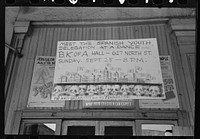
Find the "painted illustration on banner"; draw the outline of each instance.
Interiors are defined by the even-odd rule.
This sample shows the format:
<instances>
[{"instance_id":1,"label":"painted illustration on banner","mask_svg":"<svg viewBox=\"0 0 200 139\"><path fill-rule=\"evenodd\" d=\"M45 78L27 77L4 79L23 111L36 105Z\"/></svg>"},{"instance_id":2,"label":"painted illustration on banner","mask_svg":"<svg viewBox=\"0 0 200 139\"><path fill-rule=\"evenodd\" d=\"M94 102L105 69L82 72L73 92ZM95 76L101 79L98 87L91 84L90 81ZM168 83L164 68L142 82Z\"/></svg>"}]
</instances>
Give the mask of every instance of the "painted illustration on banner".
<instances>
[{"instance_id":1,"label":"painted illustration on banner","mask_svg":"<svg viewBox=\"0 0 200 139\"><path fill-rule=\"evenodd\" d=\"M36 80L35 84L36 83L37 84L38 83L45 84L46 80L48 80L49 76L49 71L47 67L42 67L38 69L35 74Z\"/></svg>"},{"instance_id":2,"label":"painted illustration on banner","mask_svg":"<svg viewBox=\"0 0 200 139\"><path fill-rule=\"evenodd\" d=\"M55 65L55 57L45 56L37 56L35 62L32 80L30 93L29 96L28 103L27 107L62 107L64 106L64 102L58 101L53 101L50 99L52 94L53 86L53 81Z\"/></svg>"},{"instance_id":3,"label":"painted illustration on banner","mask_svg":"<svg viewBox=\"0 0 200 139\"><path fill-rule=\"evenodd\" d=\"M139 104L140 108L179 108L178 96L175 81L173 71L171 60L170 56L160 56L160 60L162 72L163 79L164 85L164 87L166 98L161 100L139 100Z\"/></svg>"},{"instance_id":4,"label":"painted illustration on banner","mask_svg":"<svg viewBox=\"0 0 200 139\"><path fill-rule=\"evenodd\" d=\"M146 99L161 99L165 98L165 94L163 90L163 83L160 66L157 42L157 40L153 38L154 39L146 39L124 40L103 40L95 41L97 40L85 41L59 41L57 48L56 61L54 83L54 91L52 96L52 100L90 99L137 99L141 98ZM82 88L82 84L85 84L85 92L80 91L78 90ZM113 88L118 89L117 93L112 91ZM134 91L130 92L129 89L134 87Z\"/></svg>"},{"instance_id":5,"label":"painted illustration on banner","mask_svg":"<svg viewBox=\"0 0 200 139\"><path fill-rule=\"evenodd\" d=\"M56 85L52 94L53 99L56 100L116 100L125 99L148 98L154 98L160 99L158 98L163 98L163 95L162 85L158 86L160 85L113 85L107 84L109 85L102 84L104 85Z\"/></svg>"}]
</instances>

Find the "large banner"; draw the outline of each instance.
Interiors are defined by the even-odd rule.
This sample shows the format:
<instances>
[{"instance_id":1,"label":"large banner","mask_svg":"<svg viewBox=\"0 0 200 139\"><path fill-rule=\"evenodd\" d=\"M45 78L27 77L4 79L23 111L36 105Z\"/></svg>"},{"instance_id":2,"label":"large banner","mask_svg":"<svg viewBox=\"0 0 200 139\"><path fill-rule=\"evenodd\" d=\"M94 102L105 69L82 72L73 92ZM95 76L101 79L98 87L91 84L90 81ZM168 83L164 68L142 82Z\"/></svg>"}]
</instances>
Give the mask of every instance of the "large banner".
<instances>
[{"instance_id":1,"label":"large banner","mask_svg":"<svg viewBox=\"0 0 200 139\"><path fill-rule=\"evenodd\" d=\"M170 56L160 56L160 60L162 72L163 79L165 92L166 98L162 100L139 100L139 104L140 108L179 108L179 104L177 92L174 76L173 71L171 60Z\"/></svg>"},{"instance_id":2,"label":"large banner","mask_svg":"<svg viewBox=\"0 0 200 139\"><path fill-rule=\"evenodd\" d=\"M30 92L28 102L27 107L64 107L65 103L64 101L52 101L50 98L52 93L53 83L54 74L55 64L55 57L47 56L37 56L35 62L33 74L32 79Z\"/></svg>"},{"instance_id":3,"label":"large banner","mask_svg":"<svg viewBox=\"0 0 200 139\"><path fill-rule=\"evenodd\" d=\"M52 100L81 100L99 100L132 99L164 99L165 95L163 87L163 83L159 59L157 41L154 37L153 39L145 39L123 40L103 40L95 41L97 40L83 41L59 41L57 45L56 63L55 70L54 85L54 89L52 97Z\"/></svg>"}]
</instances>

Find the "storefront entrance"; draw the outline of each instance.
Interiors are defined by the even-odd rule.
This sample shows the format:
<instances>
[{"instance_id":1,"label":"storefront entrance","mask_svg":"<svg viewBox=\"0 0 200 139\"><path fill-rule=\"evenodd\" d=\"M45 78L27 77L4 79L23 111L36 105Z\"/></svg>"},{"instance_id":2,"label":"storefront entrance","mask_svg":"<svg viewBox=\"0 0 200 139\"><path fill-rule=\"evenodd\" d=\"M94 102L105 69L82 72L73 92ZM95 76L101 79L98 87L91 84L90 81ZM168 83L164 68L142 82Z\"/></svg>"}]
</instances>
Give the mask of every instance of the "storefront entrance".
<instances>
[{"instance_id":1,"label":"storefront entrance","mask_svg":"<svg viewBox=\"0 0 200 139\"><path fill-rule=\"evenodd\" d=\"M135 135L135 122L133 121L82 121L76 120L78 121L65 121L63 122L62 135L108 135L113 136L122 135L131 136Z\"/></svg>"},{"instance_id":2,"label":"storefront entrance","mask_svg":"<svg viewBox=\"0 0 200 139\"><path fill-rule=\"evenodd\" d=\"M140 135L149 136L172 136L172 133L173 127L178 126L178 124L176 120L140 120L134 119L130 120L120 119L117 120L113 119L107 120L109 119L103 120L105 119L99 120L91 120L87 119L77 120L59 119L55 120L51 119L47 120L42 119L38 119L30 120L32 119L27 119L22 121L20 130L20 134L31 135L79 135L83 136L94 135L117 136L142 136Z\"/></svg>"}]
</instances>

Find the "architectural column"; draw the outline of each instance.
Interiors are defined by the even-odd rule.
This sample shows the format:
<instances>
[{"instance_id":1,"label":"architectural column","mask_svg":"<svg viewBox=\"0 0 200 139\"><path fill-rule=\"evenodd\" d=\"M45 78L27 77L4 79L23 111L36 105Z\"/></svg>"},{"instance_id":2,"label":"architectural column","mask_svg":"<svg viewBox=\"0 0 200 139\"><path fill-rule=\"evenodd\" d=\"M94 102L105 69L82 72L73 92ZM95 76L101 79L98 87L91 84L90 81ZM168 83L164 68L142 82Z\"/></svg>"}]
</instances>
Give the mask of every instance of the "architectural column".
<instances>
[{"instance_id":1,"label":"architectural column","mask_svg":"<svg viewBox=\"0 0 200 139\"><path fill-rule=\"evenodd\" d=\"M25 37L25 36L30 34L30 24L29 20L28 22L17 21L14 25L14 32L11 45L9 45L10 49L12 52L8 60L9 63L6 68L5 88L5 134L18 134L17 131L12 131L13 129L13 123L16 119L15 115L16 115L15 111L17 110L17 106L19 99L20 94L14 90L16 76L18 67L18 63L20 59L23 55L22 48L23 50L23 44Z\"/></svg>"}]
</instances>

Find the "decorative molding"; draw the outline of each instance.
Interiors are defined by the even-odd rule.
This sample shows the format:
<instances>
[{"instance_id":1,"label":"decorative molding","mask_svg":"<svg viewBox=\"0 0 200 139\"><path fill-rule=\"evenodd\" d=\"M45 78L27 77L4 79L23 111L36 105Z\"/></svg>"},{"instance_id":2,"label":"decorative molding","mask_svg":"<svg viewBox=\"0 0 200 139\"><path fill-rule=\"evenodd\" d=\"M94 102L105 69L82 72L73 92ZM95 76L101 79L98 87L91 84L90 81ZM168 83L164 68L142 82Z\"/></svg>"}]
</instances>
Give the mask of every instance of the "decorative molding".
<instances>
[{"instance_id":1,"label":"decorative molding","mask_svg":"<svg viewBox=\"0 0 200 139\"><path fill-rule=\"evenodd\" d=\"M101 25L114 24L131 24L131 23L135 24L146 23L144 24L155 23L164 23L169 21L169 19L168 18L164 18L162 19L152 19L136 20L116 20L110 21L112 20L108 21L109 20L105 21L91 20L85 21L81 21L65 22L67 21L60 22L62 21L54 22L56 21L52 22L31 22L31 25L40 26L53 26L57 25L64 26L72 26L89 25L99 25L103 26Z\"/></svg>"},{"instance_id":2,"label":"decorative molding","mask_svg":"<svg viewBox=\"0 0 200 139\"><path fill-rule=\"evenodd\" d=\"M179 46L184 45L195 45L196 41L195 43L195 36L183 36L179 37L181 36L175 36L177 37L177 41L178 45L181 45Z\"/></svg>"},{"instance_id":3,"label":"decorative molding","mask_svg":"<svg viewBox=\"0 0 200 139\"><path fill-rule=\"evenodd\" d=\"M174 33L176 37L178 45L195 45L196 41L196 37L195 39L196 33L195 35L196 31L196 27L195 24L188 24L182 25L184 24L180 24L178 25L171 25L172 31L172 33Z\"/></svg>"},{"instance_id":4,"label":"decorative molding","mask_svg":"<svg viewBox=\"0 0 200 139\"><path fill-rule=\"evenodd\" d=\"M182 31L175 31L175 35L178 36L195 36L195 31L184 31L180 30Z\"/></svg>"},{"instance_id":5,"label":"decorative molding","mask_svg":"<svg viewBox=\"0 0 200 139\"><path fill-rule=\"evenodd\" d=\"M17 47L15 48L19 58L21 58L23 56L22 52L24 39L26 35L30 35L30 23L29 21L25 22L17 21L16 23L15 21L14 28L14 32L17 37L17 41L16 39L17 45L16 45Z\"/></svg>"},{"instance_id":6,"label":"decorative molding","mask_svg":"<svg viewBox=\"0 0 200 139\"><path fill-rule=\"evenodd\" d=\"M25 22L17 21L16 23L15 21L14 28L14 33L21 33L26 34L28 31L30 26L30 22L29 21Z\"/></svg>"},{"instance_id":7,"label":"decorative molding","mask_svg":"<svg viewBox=\"0 0 200 139\"><path fill-rule=\"evenodd\" d=\"M173 31L187 31L196 30L195 24L188 24L184 25L171 25Z\"/></svg>"}]
</instances>

